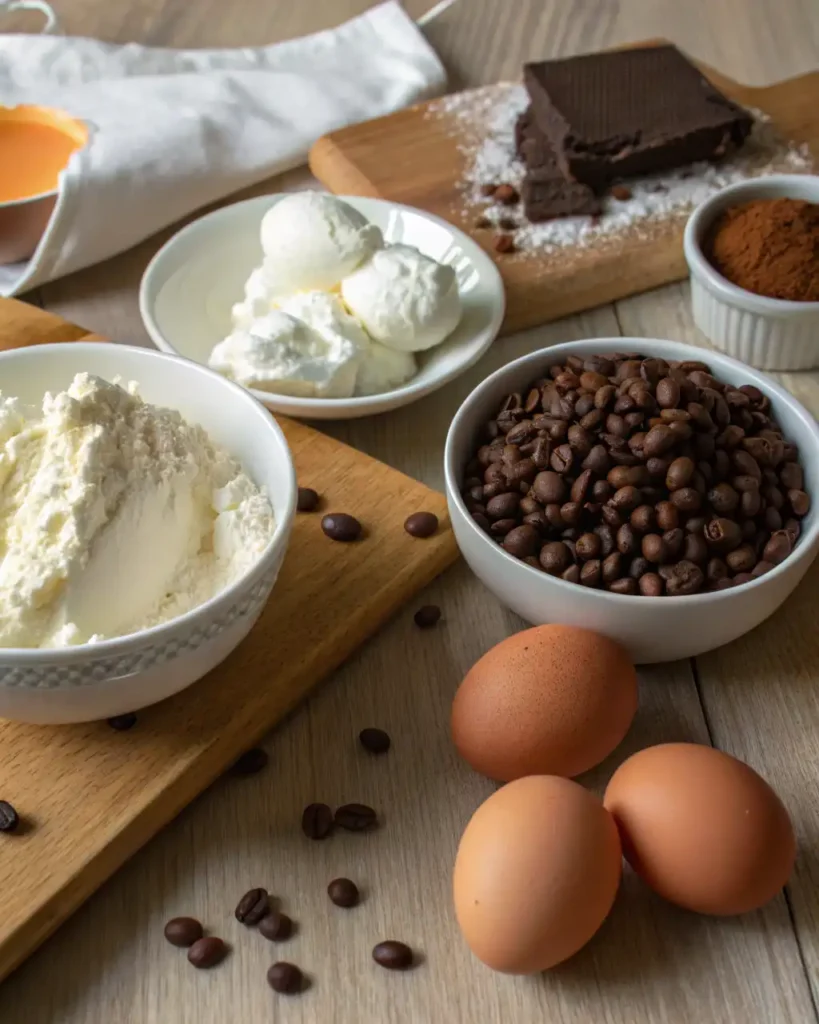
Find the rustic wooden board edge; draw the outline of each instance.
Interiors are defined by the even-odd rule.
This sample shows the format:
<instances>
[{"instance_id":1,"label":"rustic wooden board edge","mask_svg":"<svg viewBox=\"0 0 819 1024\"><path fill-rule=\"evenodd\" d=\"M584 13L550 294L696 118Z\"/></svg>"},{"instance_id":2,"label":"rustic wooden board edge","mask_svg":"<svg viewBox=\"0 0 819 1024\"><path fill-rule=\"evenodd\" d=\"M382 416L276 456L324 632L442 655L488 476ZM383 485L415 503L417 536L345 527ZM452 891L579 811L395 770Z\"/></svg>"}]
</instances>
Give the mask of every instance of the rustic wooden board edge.
<instances>
[{"instance_id":1,"label":"rustic wooden board edge","mask_svg":"<svg viewBox=\"0 0 819 1024\"><path fill-rule=\"evenodd\" d=\"M171 781L155 792L144 790L135 813L133 803L128 810L112 808L109 841L91 855L31 914L0 939L0 982L9 975L120 867L229 767L237 757L229 733L214 732L196 746ZM278 688L270 695L270 718L276 719L271 725L254 717L255 708L239 707L236 711L246 748L258 743L279 721L361 646L381 629L407 601L460 557L451 528L424 544L428 557L423 561L398 567L392 575L392 585L372 613L350 618L334 635L334 647L316 648L320 657L307 655L291 680L290 689ZM8 328L0 332L0 351L41 343L85 341L106 342L104 338L18 300L2 299L0 305L10 312L17 339L12 345ZM408 489L423 489L428 496L428 508L438 514L443 526L449 525L444 496L390 467L394 479L404 479ZM374 459L303 424L280 418L283 430L314 434L326 443L374 463ZM150 715L168 707L171 716L185 693L146 710Z\"/></svg>"}]
</instances>

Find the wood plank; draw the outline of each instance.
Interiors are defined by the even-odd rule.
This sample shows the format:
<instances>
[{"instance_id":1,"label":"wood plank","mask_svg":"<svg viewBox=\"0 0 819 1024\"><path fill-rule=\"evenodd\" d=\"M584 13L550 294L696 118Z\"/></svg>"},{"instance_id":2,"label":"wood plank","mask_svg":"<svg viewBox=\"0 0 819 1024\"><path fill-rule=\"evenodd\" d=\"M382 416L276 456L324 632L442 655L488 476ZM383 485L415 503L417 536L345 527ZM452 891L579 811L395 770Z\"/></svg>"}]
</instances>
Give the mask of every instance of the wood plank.
<instances>
[{"instance_id":1,"label":"wood plank","mask_svg":"<svg viewBox=\"0 0 819 1024\"><path fill-rule=\"evenodd\" d=\"M346 510L360 518L368 535L357 545L335 545L320 533L318 515L299 515L279 582L261 620L237 651L200 683L171 700L140 713L139 727L124 737L103 723L71 727L45 728L0 721L0 789L34 826L0 846L0 886L5 894L0 929L0 979L9 972L119 866L221 773L242 751L253 744L390 617L409 598L454 560L457 554L442 495L297 422L282 420L301 483L319 489L326 509ZM31 344L41 329L74 341L87 332L70 324L59 330L56 317L19 302L0 299L0 335L6 348ZM435 511L443 525L430 540L416 541L402 529L407 513L422 509Z\"/></svg>"},{"instance_id":2,"label":"wood plank","mask_svg":"<svg viewBox=\"0 0 819 1024\"><path fill-rule=\"evenodd\" d=\"M555 252L525 251L505 256L494 250L494 232L475 228L477 209L465 201L460 183L467 168L468 137L456 116L433 101L323 136L310 150L310 168L330 191L378 197L425 209L449 221L470 235L497 264L507 291L507 309L503 332L511 333L688 276L682 249L682 234L689 210L681 209L617 234L603 235L595 246L570 246ZM819 72L762 88L742 86L704 66L703 72L736 101L769 114L782 138L805 143L819 153ZM499 103L510 87L499 84L464 97L468 104Z\"/></svg>"}]
</instances>

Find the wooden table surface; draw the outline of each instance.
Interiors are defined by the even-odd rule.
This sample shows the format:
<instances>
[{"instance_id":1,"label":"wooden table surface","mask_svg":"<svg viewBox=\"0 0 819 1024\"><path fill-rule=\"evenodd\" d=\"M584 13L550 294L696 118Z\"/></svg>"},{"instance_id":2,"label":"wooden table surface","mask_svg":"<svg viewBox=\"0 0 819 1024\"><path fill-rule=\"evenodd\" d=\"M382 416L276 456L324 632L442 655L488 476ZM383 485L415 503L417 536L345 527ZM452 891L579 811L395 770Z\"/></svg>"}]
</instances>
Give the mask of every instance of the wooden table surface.
<instances>
[{"instance_id":1,"label":"wooden table surface","mask_svg":"<svg viewBox=\"0 0 819 1024\"><path fill-rule=\"evenodd\" d=\"M530 1021L623 1024L795 1024L818 1021L819 975L819 646L812 609L819 594L819 573L815 570L787 606L753 636L705 657L641 672L641 706L624 750L587 780L599 789L625 751L671 738L710 742L747 760L776 786L794 816L800 843L798 866L788 890L762 911L737 919L710 920L666 906L627 876L613 914L593 942L572 961L542 977L512 978L493 974L471 958L457 932L450 904L450 870L459 835L473 810L494 788L459 762L448 739L448 705L462 674L486 648L522 626L459 563L424 596L445 609L439 629L421 634L408 627L408 608L269 738L270 768L256 777L219 782L131 861L0 989L2 1024L253 1024L268 1020L349 1024L495 1024ZM819 67L819 5L813 0L460 0L425 30L448 66L453 87L516 76L523 59L566 54L661 35L740 81L758 85ZM687 285L666 288L501 341L471 373L435 395L394 414L329 427L332 433L435 486L442 487L441 450L448 422L462 398L489 371L534 347L582 336L643 335L702 342L691 324ZM367 0L300 0L299 4L253 0L63 0L57 4L65 32L157 45L218 46L266 43L326 27L370 6ZM95 331L130 343L147 343L137 310L137 286L143 268L169 232L108 263L47 286L28 298ZM324 844L308 844L298 826L302 806L315 799L336 803L362 799L381 810L385 827L371 836L344 835ZM235 945L230 959L213 972L197 972L161 936L166 918L190 913ZM232 920L237 897L256 884L269 887L300 926L294 939L275 947ZM423 953L419 968L402 976L383 971L369 960L372 944L388 937L402 938ZM277 957L298 962L313 980L309 992L297 998L276 997L265 985L265 969ZM367 898L352 912L330 907L324 887L337 874L357 879ZM367 759L354 737L366 725L384 726L394 737L393 751L385 759ZM812 374L783 379L815 413L819 411L819 384ZM305 183L303 171L253 190L272 191ZM36 15L14 14L14 29L36 25ZM432 6L431 0L407 0L415 16Z\"/></svg>"}]
</instances>

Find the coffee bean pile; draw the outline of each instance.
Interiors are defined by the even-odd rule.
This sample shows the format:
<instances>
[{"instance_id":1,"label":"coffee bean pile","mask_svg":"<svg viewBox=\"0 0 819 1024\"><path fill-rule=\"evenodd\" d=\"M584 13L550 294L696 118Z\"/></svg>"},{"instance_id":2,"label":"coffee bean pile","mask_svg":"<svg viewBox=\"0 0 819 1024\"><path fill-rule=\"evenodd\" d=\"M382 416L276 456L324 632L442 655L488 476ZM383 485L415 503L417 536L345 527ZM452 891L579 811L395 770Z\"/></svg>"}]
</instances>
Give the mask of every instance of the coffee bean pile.
<instances>
[{"instance_id":1,"label":"coffee bean pile","mask_svg":"<svg viewBox=\"0 0 819 1024\"><path fill-rule=\"evenodd\" d=\"M770 399L753 385L734 387L715 380L705 362L671 361L630 353L567 358L523 393L509 394L484 429L485 437L465 469L462 494L473 520L510 554L547 573L573 583L625 595L678 596L734 587L763 575L791 555L810 505L797 450L770 414Z\"/></svg>"}]
</instances>

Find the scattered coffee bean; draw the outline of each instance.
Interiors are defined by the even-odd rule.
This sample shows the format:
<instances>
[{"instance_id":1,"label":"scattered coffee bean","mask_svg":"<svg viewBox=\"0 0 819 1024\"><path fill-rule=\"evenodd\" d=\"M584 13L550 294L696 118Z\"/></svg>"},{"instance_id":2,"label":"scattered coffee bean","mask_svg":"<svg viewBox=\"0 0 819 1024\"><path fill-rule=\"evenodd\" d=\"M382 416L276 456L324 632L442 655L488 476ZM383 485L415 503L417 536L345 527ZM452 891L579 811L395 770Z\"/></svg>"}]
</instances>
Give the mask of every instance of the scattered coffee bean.
<instances>
[{"instance_id":1,"label":"scattered coffee bean","mask_svg":"<svg viewBox=\"0 0 819 1024\"><path fill-rule=\"evenodd\" d=\"M425 605L418 609L414 616L415 624L422 629L428 629L434 627L439 621L441 617L441 609L436 605Z\"/></svg>"},{"instance_id":2,"label":"scattered coffee bean","mask_svg":"<svg viewBox=\"0 0 819 1024\"><path fill-rule=\"evenodd\" d=\"M487 216L481 215L476 219L475 224L475 228L481 230L489 228L492 226L492 222Z\"/></svg>"},{"instance_id":3,"label":"scattered coffee bean","mask_svg":"<svg viewBox=\"0 0 819 1024\"><path fill-rule=\"evenodd\" d=\"M18 814L14 807L8 801L0 800L0 832L12 833L19 827L20 821Z\"/></svg>"},{"instance_id":4,"label":"scattered coffee bean","mask_svg":"<svg viewBox=\"0 0 819 1024\"><path fill-rule=\"evenodd\" d=\"M187 956L190 963L198 969L207 969L217 965L224 959L228 951L226 944L222 939L215 936L208 936L197 939L190 947Z\"/></svg>"},{"instance_id":5,"label":"scattered coffee bean","mask_svg":"<svg viewBox=\"0 0 819 1024\"><path fill-rule=\"evenodd\" d=\"M238 921L248 926L256 925L268 914L270 907L269 893L263 888L254 888L245 893L239 902L235 910L235 916Z\"/></svg>"},{"instance_id":6,"label":"scattered coffee bean","mask_svg":"<svg viewBox=\"0 0 819 1024\"><path fill-rule=\"evenodd\" d=\"M249 776L257 773L263 770L267 765L269 761L268 755L264 749L260 748L252 748L241 755L233 765L232 770L234 774L242 776Z\"/></svg>"},{"instance_id":7,"label":"scattered coffee bean","mask_svg":"<svg viewBox=\"0 0 819 1024\"><path fill-rule=\"evenodd\" d=\"M505 205L513 205L517 203L520 197L517 189L511 184L504 183L497 186L494 191L494 196L495 200Z\"/></svg>"},{"instance_id":8,"label":"scattered coffee bean","mask_svg":"<svg viewBox=\"0 0 819 1024\"><path fill-rule=\"evenodd\" d=\"M359 740L363 748L372 754L379 755L386 753L390 749L391 743L390 735L382 729L369 727L362 730L359 734Z\"/></svg>"},{"instance_id":9,"label":"scattered coffee bean","mask_svg":"<svg viewBox=\"0 0 819 1024\"><path fill-rule=\"evenodd\" d=\"M297 512L313 512L317 507L320 500L319 494L312 488L299 487L297 495Z\"/></svg>"},{"instance_id":10,"label":"scattered coffee bean","mask_svg":"<svg viewBox=\"0 0 819 1024\"><path fill-rule=\"evenodd\" d=\"M375 962L381 966L391 970L405 970L411 967L413 962L413 953L409 946L402 942L394 940L388 940L379 943L373 948L372 955Z\"/></svg>"},{"instance_id":11,"label":"scattered coffee bean","mask_svg":"<svg viewBox=\"0 0 819 1024\"><path fill-rule=\"evenodd\" d=\"M485 427L463 480L463 497L475 522L515 558L569 582L622 594L683 596L716 587L725 579L737 585L763 574L790 554L799 537L799 522L811 509L798 452L771 417L769 398L752 386L738 388L715 379L704 362L644 358L634 353L570 358L562 365L552 366L519 393L508 395ZM725 572L717 577L708 568L716 558Z\"/></svg>"},{"instance_id":12,"label":"scattered coffee bean","mask_svg":"<svg viewBox=\"0 0 819 1024\"><path fill-rule=\"evenodd\" d=\"M167 941L176 947L189 947L203 937L203 928L200 922L190 917L178 917L168 921L164 929L164 935Z\"/></svg>"},{"instance_id":13,"label":"scattered coffee bean","mask_svg":"<svg viewBox=\"0 0 819 1024\"><path fill-rule=\"evenodd\" d=\"M486 183L480 186L481 195L487 198L493 197L498 186L496 183Z\"/></svg>"},{"instance_id":14,"label":"scattered coffee bean","mask_svg":"<svg viewBox=\"0 0 819 1024\"><path fill-rule=\"evenodd\" d=\"M345 513L331 513L323 517L321 521L321 527L326 536L333 540L341 542L354 542L360 538L362 531L361 523L354 517Z\"/></svg>"},{"instance_id":15,"label":"scattered coffee bean","mask_svg":"<svg viewBox=\"0 0 819 1024\"><path fill-rule=\"evenodd\" d=\"M518 226L517 221L511 217L501 217L498 222L498 226L504 231L514 231Z\"/></svg>"},{"instance_id":16,"label":"scattered coffee bean","mask_svg":"<svg viewBox=\"0 0 819 1024\"><path fill-rule=\"evenodd\" d=\"M116 731L128 731L136 725L138 716L134 713L126 713L124 714L112 717L107 720L109 726Z\"/></svg>"},{"instance_id":17,"label":"scattered coffee bean","mask_svg":"<svg viewBox=\"0 0 819 1024\"><path fill-rule=\"evenodd\" d=\"M335 810L334 821L336 826L348 831L365 831L374 828L377 824L377 814L371 807L358 803L344 804Z\"/></svg>"},{"instance_id":18,"label":"scattered coffee bean","mask_svg":"<svg viewBox=\"0 0 819 1024\"><path fill-rule=\"evenodd\" d=\"M611 187L610 192L611 196L616 199L622 201L628 201L632 196L632 191L625 185L616 184Z\"/></svg>"},{"instance_id":19,"label":"scattered coffee bean","mask_svg":"<svg viewBox=\"0 0 819 1024\"><path fill-rule=\"evenodd\" d=\"M350 908L356 906L359 902L360 897L358 888L350 879L344 878L337 878L330 882L328 886L327 891L331 901L337 906L345 908Z\"/></svg>"},{"instance_id":20,"label":"scattered coffee bean","mask_svg":"<svg viewBox=\"0 0 819 1024\"><path fill-rule=\"evenodd\" d=\"M301 991L305 984L304 975L298 966L285 962L273 963L267 973L267 982L273 990L282 994L295 994Z\"/></svg>"},{"instance_id":21,"label":"scattered coffee bean","mask_svg":"<svg viewBox=\"0 0 819 1024\"><path fill-rule=\"evenodd\" d=\"M438 518L435 514L428 512L419 512L411 514L405 521L403 529L412 536L419 538L427 538L432 536L438 528L439 522Z\"/></svg>"},{"instance_id":22,"label":"scattered coffee bean","mask_svg":"<svg viewBox=\"0 0 819 1024\"><path fill-rule=\"evenodd\" d=\"M331 808L323 803L314 803L305 807L302 816L302 830L307 837L314 840L322 840L329 836L333 830L333 814Z\"/></svg>"},{"instance_id":23,"label":"scattered coffee bean","mask_svg":"<svg viewBox=\"0 0 819 1024\"><path fill-rule=\"evenodd\" d=\"M289 916L277 911L271 911L260 920L258 926L258 930L263 937L271 941L284 941L288 939L292 936L294 929L293 921Z\"/></svg>"},{"instance_id":24,"label":"scattered coffee bean","mask_svg":"<svg viewBox=\"0 0 819 1024\"><path fill-rule=\"evenodd\" d=\"M509 234L496 234L493 245L495 250L499 253L504 254L512 253L515 249L515 244L513 236Z\"/></svg>"}]
</instances>

